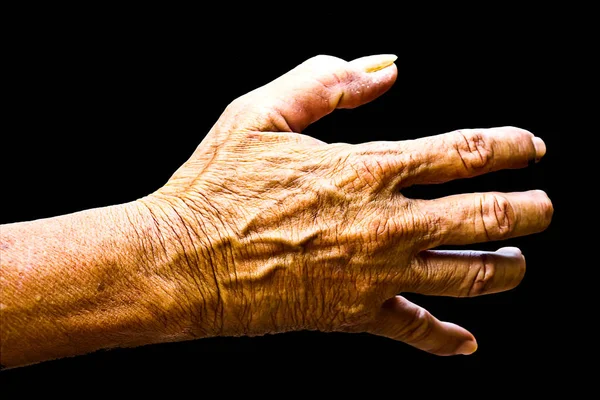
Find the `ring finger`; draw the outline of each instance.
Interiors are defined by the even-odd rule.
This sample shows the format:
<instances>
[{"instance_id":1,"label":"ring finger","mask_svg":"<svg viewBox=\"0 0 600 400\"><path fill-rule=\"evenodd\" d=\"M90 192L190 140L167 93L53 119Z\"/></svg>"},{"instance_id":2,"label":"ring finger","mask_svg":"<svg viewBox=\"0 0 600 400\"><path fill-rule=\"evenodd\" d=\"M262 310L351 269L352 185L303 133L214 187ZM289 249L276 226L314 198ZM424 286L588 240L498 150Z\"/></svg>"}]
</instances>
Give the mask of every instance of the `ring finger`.
<instances>
[{"instance_id":1,"label":"ring finger","mask_svg":"<svg viewBox=\"0 0 600 400\"><path fill-rule=\"evenodd\" d=\"M525 271L525 259L518 248L510 247L504 247L495 252L477 251L435 251L431 250L422 252L415 257L411 266L409 279L405 280L410 284L403 283L401 292L410 292L428 295L436 295L458 297L469 297L509 290L517 286L523 278Z\"/></svg>"}]
</instances>

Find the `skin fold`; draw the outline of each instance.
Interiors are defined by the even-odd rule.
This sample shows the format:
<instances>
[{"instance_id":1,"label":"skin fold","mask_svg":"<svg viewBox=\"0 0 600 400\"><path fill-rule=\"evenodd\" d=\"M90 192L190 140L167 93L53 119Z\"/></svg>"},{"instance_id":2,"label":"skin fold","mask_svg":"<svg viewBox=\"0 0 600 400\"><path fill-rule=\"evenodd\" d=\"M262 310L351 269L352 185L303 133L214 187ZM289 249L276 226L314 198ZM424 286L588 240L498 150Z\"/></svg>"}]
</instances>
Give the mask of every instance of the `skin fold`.
<instances>
[{"instance_id":1,"label":"skin fold","mask_svg":"<svg viewBox=\"0 0 600 400\"><path fill-rule=\"evenodd\" d=\"M462 130L409 141L369 142L356 145L341 143L328 144L301 133L307 126L338 108L355 108L384 94L396 80L395 55L368 56L349 62L330 56L315 56L279 78L231 102L187 162L159 190L143 198L124 204L38 220L0 226L0 362L3 367L14 367L103 349L218 336L258 335L297 330L364 332L385 336L438 355L471 354L478 347L472 334L455 324L439 321L424 309L398 295L402 292L465 297L505 291L518 285L525 272L525 260L518 248L503 248L495 252L434 250L440 245L467 245L537 233L548 227L553 213L552 203L542 190L514 193L469 193L428 200L403 197L402 189L417 184L441 183L504 169L521 168L541 159L547 151L543 141L527 131L513 127Z\"/></svg>"}]
</instances>

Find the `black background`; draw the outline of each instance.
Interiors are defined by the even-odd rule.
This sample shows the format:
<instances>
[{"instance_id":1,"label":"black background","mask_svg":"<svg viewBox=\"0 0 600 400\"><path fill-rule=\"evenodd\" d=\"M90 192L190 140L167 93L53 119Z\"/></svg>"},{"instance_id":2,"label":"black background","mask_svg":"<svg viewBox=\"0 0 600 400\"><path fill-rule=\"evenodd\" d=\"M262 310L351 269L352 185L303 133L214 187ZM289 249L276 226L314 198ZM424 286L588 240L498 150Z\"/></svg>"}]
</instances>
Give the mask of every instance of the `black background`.
<instances>
[{"instance_id":1,"label":"black background","mask_svg":"<svg viewBox=\"0 0 600 400\"><path fill-rule=\"evenodd\" d=\"M18 385L42 377L62 377L77 373L106 379L117 371L138 371L149 366L159 371L183 366L196 371L218 360L230 362L237 372L251 373L254 361L277 356L277 368L294 362L326 364L351 357L356 374L373 370L380 361L419 370L441 367L450 370L527 367L536 370L552 365L569 350L561 344L560 318L550 311L556 299L560 222L565 214L561 206L559 181L564 135L568 133L563 115L567 82L562 76L573 51L560 24L544 23L517 10L495 20L484 17L468 20L422 18L416 25L411 15L397 16L394 22L379 22L358 12L349 17L325 13L321 19L232 17L227 14L158 10L53 11L48 18L45 9L22 15L8 38L12 45L6 62L11 66L8 118L15 123L2 133L2 223L24 221L134 200L159 188L189 156L229 102L235 98L274 79L313 55L328 54L349 60L369 54L388 53L398 54L399 78L388 94L356 110L338 110L303 132L329 142L352 142L408 139L447 132L455 129L512 125L527 129L544 139L549 152L541 163L518 171L504 171L438 186L413 188L407 195L431 198L454 193L495 190L504 191L544 189L555 203L555 216L551 227L541 234L497 243L473 245L469 248L493 250L506 244L521 247L529 266L522 285L506 293L468 299L460 299L406 295L440 318L463 325L477 336L479 349L472 357L436 357L396 342L375 336L300 332L253 338L219 338L108 351L1 372L3 383ZM211 378L222 374L208 368Z\"/></svg>"}]
</instances>

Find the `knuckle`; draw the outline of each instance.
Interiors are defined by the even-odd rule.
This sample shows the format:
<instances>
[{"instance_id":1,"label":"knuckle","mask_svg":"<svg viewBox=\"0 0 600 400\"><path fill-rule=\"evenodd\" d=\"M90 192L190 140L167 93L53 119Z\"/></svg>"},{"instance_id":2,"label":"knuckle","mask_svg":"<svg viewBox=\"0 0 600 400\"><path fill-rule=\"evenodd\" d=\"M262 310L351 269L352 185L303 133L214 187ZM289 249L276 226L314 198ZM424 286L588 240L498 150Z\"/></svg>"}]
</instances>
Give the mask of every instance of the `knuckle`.
<instances>
[{"instance_id":1,"label":"knuckle","mask_svg":"<svg viewBox=\"0 0 600 400\"><path fill-rule=\"evenodd\" d=\"M444 229L447 224L445 215L437 212L428 212L428 210L419 206L416 201L411 199L405 202L405 209L403 213L408 216L407 220L408 220L407 224L411 232L419 232L419 239L428 244L433 243L438 243L441 241L444 234Z\"/></svg>"},{"instance_id":2,"label":"knuckle","mask_svg":"<svg viewBox=\"0 0 600 400\"><path fill-rule=\"evenodd\" d=\"M497 269L496 264L493 258L484 253L483 254L479 254L474 262L474 267L476 270L473 281L469 284L469 289L466 295L467 297L480 295L485 293L496 274Z\"/></svg>"},{"instance_id":3,"label":"knuckle","mask_svg":"<svg viewBox=\"0 0 600 400\"><path fill-rule=\"evenodd\" d=\"M383 187L384 181L384 165L377 161L370 161L362 159L349 161L342 169L342 171L339 175L337 185L341 188L348 189L352 189L356 191L361 191L365 190L373 192L377 192Z\"/></svg>"},{"instance_id":4,"label":"knuckle","mask_svg":"<svg viewBox=\"0 0 600 400\"><path fill-rule=\"evenodd\" d=\"M464 167L467 171L491 169L491 166L494 154L492 140L481 130L457 130L453 136L453 141L452 145L461 160Z\"/></svg>"},{"instance_id":5,"label":"knuckle","mask_svg":"<svg viewBox=\"0 0 600 400\"><path fill-rule=\"evenodd\" d=\"M367 321L373 320L375 316L377 311L374 307L370 307L363 303L357 302L354 304L346 307L343 313L340 313L341 323L340 321L338 325L342 328L348 328L352 329L354 327L361 326Z\"/></svg>"},{"instance_id":6,"label":"knuckle","mask_svg":"<svg viewBox=\"0 0 600 400\"><path fill-rule=\"evenodd\" d=\"M361 160L353 166L359 177L364 181L365 185L373 188L378 186L383 179L384 173L384 167L378 160L374 159L375 160Z\"/></svg>"},{"instance_id":7,"label":"knuckle","mask_svg":"<svg viewBox=\"0 0 600 400\"><path fill-rule=\"evenodd\" d=\"M400 335L403 340L409 343L418 343L430 337L434 328L434 323L432 315L426 310L419 307L415 311L412 317L405 326Z\"/></svg>"},{"instance_id":8,"label":"knuckle","mask_svg":"<svg viewBox=\"0 0 600 400\"><path fill-rule=\"evenodd\" d=\"M480 196L480 204L479 217L481 220L482 229L488 240L497 239L503 239L509 237L514 229L515 212L509 200L500 194L491 193Z\"/></svg>"},{"instance_id":9,"label":"knuckle","mask_svg":"<svg viewBox=\"0 0 600 400\"><path fill-rule=\"evenodd\" d=\"M253 99L254 93L250 92L235 99L229 103L223 112L222 116L217 122L215 126L225 131L235 131L242 128L249 123L252 125L260 121L256 114L260 114L260 102Z\"/></svg>"},{"instance_id":10,"label":"knuckle","mask_svg":"<svg viewBox=\"0 0 600 400\"><path fill-rule=\"evenodd\" d=\"M347 61L330 55L318 55L309 59L302 64L299 70L311 77L323 88L324 92L320 95L324 98L328 98L331 90L341 85L347 84L356 78L356 75L351 72L347 67Z\"/></svg>"},{"instance_id":11,"label":"knuckle","mask_svg":"<svg viewBox=\"0 0 600 400\"><path fill-rule=\"evenodd\" d=\"M252 106L255 103L252 99L252 91L236 98L228 104L225 110L226 112L234 114L238 113Z\"/></svg>"},{"instance_id":12,"label":"knuckle","mask_svg":"<svg viewBox=\"0 0 600 400\"><path fill-rule=\"evenodd\" d=\"M306 60L303 64L307 66L314 67L318 67L326 65L332 65L341 64L345 63L345 61L337 57L329 55L323 54L319 54Z\"/></svg>"},{"instance_id":13,"label":"knuckle","mask_svg":"<svg viewBox=\"0 0 600 400\"><path fill-rule=\"evenodd\" d=\"M327 55L317 55L304 62L301 66L301 71L306 71L315 78L318 83L328 90L337 85L348 80L349 76L347 69L345 67L346 61L336 57Z\"/></svg>"},{"instance_id":14,"label":"knuckle","mask_svg":"<svg viewBox=\"0 0 600 400\"><path fill-rule=\"evenodd\" d=\"M388 242L402 230L398 223L394 219L384 218L375 218L370 224L368 234L369 232L369 236L370 242Z\"/></svg>"}]
</instances>

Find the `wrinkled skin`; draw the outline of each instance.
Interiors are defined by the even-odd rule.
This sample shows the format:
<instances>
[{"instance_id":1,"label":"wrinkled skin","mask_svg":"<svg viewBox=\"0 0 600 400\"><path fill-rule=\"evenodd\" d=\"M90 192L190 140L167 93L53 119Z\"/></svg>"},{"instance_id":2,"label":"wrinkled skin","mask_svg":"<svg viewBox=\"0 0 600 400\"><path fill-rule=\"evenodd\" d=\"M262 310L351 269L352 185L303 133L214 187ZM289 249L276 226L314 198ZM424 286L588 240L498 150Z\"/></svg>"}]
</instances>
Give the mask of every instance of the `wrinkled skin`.
<instances>
[{"instance_id":1,"label":"wrinkled skin","mask_svg":"<svg viewBox=\"0 0 600 400\"><path fill-rule=\"evenodd\" d=\"M353 108L377 98L392 86L398 72L390 56L368 57L349 62L321 55L310 59L282 77L233 101L189 160L175 174L163 188L140 201L140 208L152 213L163 241L176 244L164 247L170 261L164 273L176 276L183 295L176 301L188 303L176 317L192 337L223 335L256 335L302 329L353 332L369 332L405 342L423 350L442 355L472 353L477 348L474 337L458 325L440 321L420 307L397 295L402 292L450 296L473 296L512 289L522 280L526 262L518 249L506 247L496 252L430 250L441 245L465 245L536 233L546 228L552 217L552 204L544 192L463 194L432 200L411 199L402 195L402 189L415 184L441 183L454 179L470 177L501 169L526 167L530 161L538 161L545 153L545 143L528 131L512 127L463 130L411 141L327 144L300 133L308 125L337 108Z\"/></svg>"}]
</instances>

